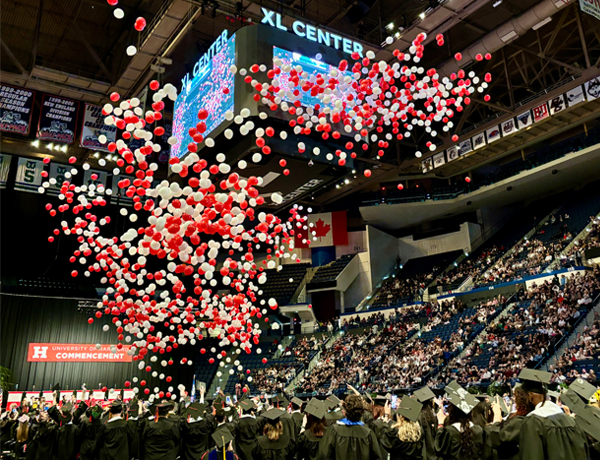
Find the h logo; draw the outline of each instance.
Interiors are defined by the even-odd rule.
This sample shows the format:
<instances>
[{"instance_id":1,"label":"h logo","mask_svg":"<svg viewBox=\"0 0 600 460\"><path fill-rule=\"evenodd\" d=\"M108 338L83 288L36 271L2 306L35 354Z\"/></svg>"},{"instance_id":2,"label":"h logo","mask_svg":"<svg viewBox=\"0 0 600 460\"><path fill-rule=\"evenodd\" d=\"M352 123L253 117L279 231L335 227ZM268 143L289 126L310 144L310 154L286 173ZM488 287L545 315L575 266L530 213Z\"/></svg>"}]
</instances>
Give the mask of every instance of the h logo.
<instances>
[{"instance_id":1,"label":"h logo","mask_svg":"<svg viewBox=\"0 0 600 460\"><path fill-rule=\"evenodd\" d=\"M33 359L47 359L47 351L48 347L44 347L34 346L34 350Z\"/></svg>"}]
</instances>

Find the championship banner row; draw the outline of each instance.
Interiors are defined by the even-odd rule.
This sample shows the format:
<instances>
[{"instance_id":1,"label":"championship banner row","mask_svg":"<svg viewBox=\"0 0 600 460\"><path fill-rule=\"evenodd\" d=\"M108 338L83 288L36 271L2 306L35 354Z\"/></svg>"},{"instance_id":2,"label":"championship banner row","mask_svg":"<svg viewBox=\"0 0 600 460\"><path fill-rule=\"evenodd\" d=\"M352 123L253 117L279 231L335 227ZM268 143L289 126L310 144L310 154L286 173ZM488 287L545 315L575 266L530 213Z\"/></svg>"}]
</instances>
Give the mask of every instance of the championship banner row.
<instances>
[{"instance_id":1,"label":"championship banner row","mask_svg":"<svg viewBox=\"0 0 600 460\"><path fill-rule=\"evenodd\" d=\"M42 93L40 103L40 114L37 127L36 137L43 141L70 144L76 142L76 134L80 117L80 102L63 97ZM0 88L0 131L19 134L27 136L30 132L32 121L34 103L36 96L36 92L28 89L2 84ZM106 145L116 140L116 126L105 126L101 106L84 103L83 125L81 129L80 142L81 147L109 152ZM98 141L98 137L103 134L108 138L107 143L102 144Z\"/></svg>"},{"instance_id":2,"label":"championship banner row","mask_svg":"<svg viewBox=\"0 0 600 460\"><path fill-rule=\"evenodd\" d=\"M18 157L16 163L17 169L15 181L15 190L39 193L40 187L45 188L44 192L53 196L59 196L61 186L70 174L73 166L53 162L48 165L44 164L42 160ZM134 200L124 195L123 190L119 189L118 182L124 179L128 179L132 182L135 176L121 175L115 175L106 171L91 169L84 171L82 185L89 186L95 184L98 191L98 185L102 185L106 195L112 195L111 200L118 200L121 205L132 205ZM7 154L0 154L0 190L6 187L13 157ZM48 178L43 178L41 174L44 169L48 172ZM74 180L69 177L69 181Z\"/></svg>"},{"instance_id":3,"label":"championship banner row","mask_svg":"<svg viewBox=\"0 0 600 460\"><path fill-rule=\"evenodd\" d=\"M74 396L77 403L84 401L89 401L93 404L98 402L105 406L116 400L118 396L122 396L122 402L127 403L135 397L135 391L128 389L123 390L117 389L111 389L106 392L101 390L92 390L60 391L60 404L62 407L62 401L72 402ZM31 404L37 398L44 398L44 402L39 401L39 404L48 407L52 405L53 397L53 391L44 390L46 391L28 391L24 392L18 391L9 391L6 405L7 409L18 408L21 404L24 394Z\"/></svg>"},{"instance_id":4,"label":"championship banner row","mask_svg":"<svg viewBox=\"0 0 600 460\"><path fill-rule=\"evenodd\" d=\"M539 105L485 131L481 132L470 138L460 142L456 145L423 160L422 161L422 172L425 174L443 165L469 153L482 148L504 137L515 133L562 111L581 103L594 100L600 97L600 77L596 77L582 85L576 87Z\"/></svg>"}]
</instances>

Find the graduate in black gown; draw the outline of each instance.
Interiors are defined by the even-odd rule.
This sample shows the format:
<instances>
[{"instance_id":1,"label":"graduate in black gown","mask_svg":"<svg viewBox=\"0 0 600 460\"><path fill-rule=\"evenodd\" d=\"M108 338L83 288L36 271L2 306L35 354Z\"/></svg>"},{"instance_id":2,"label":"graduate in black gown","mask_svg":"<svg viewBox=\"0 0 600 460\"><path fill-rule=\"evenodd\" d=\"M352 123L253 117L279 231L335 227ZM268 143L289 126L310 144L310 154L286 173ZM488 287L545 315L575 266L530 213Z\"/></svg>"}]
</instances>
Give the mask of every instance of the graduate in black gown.
<instances>
[{"instance_id":1,"label":"graduate in black gown","mask_svg":"<svg viewBox=\"0 0 600 460\"><path fill-rule=\"evenodd\" d=\"M313 398L304 409L306 422L306 427L301 426L301 432L298 438L297 445L297 451L296 460L314 460L318 458L320 445L326 430L325 418L326 409L327 405L323 402Z\"/></svg>"},{"instance_id":2,"label":"graduate in black gown","mask_svg":"<svg viewBox=\"0 0 600 460\"><path fill-rule=\"evenodd\" d=\"M254 402L250 400L242 400L240 403L242 413L237 423L237 426L235 432L235 448L240 460L253 460L252 453L257 439L260 433L259 429L259 425L254 413L256 406Z\"/></svg>"},{"instance_id":3,"label":"graduate in black gown","mask_svg":"<svg viewBox=\"0 0 600 460\"><path fill-rule=\"evenodd\" d=\"M303 422L304 416L301 410L302 409L303 401L295 396L291 401L291 405L292 411L290 415L294 424L295 431L294 434L294 438L298 439Z\"/></svg>"},{"instance_id":4,"label":"graduate in black gown","mask_svg":"<svg viewBox=\"0 0 600 460\"><path fill-rule=\"evenodd\" d=\"M78 425L79 435L81 443L80 450L80 460L97 460L97 452L95 451L96 437L102 425L100 418L102 413L102 408L97 405L88 408L86 404L82 401L79 406L85 413L80 417L73 420Z\"/></svg>"},{"instance_id":5,"label":"graduate in black gown","mask_svg":"<svg viewBox=\"0 0 600 460\"><path fill-rule=\"evenodd\" d=\"M214 432L215 433L223 432L227 431L234 436L233 432L232 427L228 421L227 417L228 417L226 413L224 408L220 407L216 409L215 416L216 426ZM214 447L214 438L210 438L210 448Z\"/></svg>"},{"instance_id":6,"label":"graduate in black gown","mask_svg":"<svg viewBox=\"0 0 600 460\"><path fill-rule=\"evenodd\" d=\"M383 428L379 437L381 448L390 454L390 460L429 460L423 456L424 452L424 436L420 425L418 421L420 413L422 409L422 404L415 398L405 396L402 400L396 412L397 422Z\"/></svg>"},{"instance_id":7,"label":"graduate in black gown","mask_svg":"<svg viewBox=\"0 0 600 460\"><path fill-rule=\"evenodd\" d=\"M554 403L546 400L546 385L550 382L551 373L529 369L523 369L519 375L523 389L527 392L534 408L525 419L521 427L519 440L520 458L524 460L557 460L588 459L588 445L586 435L579 427L574 418L564 413L562 409Z\"/></svg>"},{"instance_id":8,"label":"graduate in black gown","mask_svg":"<svg viewBox=\"0 0 600 460\"><path fill-rule=\"evenodd\" d=\"M141 460L175 460L178 454L180 443L180 431L177 424L168 418L168 413L173 407L171 403L161 403L151 407L151 413L154 412L155 416L154 420L150 420L146 419L141 426L140 449L142 453Z\"/></svg>"},{"instance_id":9,"label":"graduate in black gown","mask_svg":"<svg viewBox=\"0 0 600 460\"><path fill-rule=\"evenodd\" d=\"M260 460L293 460L295 457L295 442L286 431L283 424L282 418L286 412L276 408L269 410L262 415L265 421L263 431L263 435L258 437L252 455L253 459Z\"/></svg>"},{"instance_id":10,"label":"graduate in black gown","mask_svg":"<svg viewBox=\"0 0 600 460\"><path fill-rule=\"evenodd\" d=\"M55 450L55 446L58 426L49 419L47 412L41 411L38 416L38 422L34 424L30 427L34 432L32 439L27 448L26 455L27 460L46 460L51 459Z\"/></svg>"},{"instance_id":11,"label":"graduate in black gown","mask_svg":"<svg viewBox=\"0 0 600 460\"><path fill-rule=\"evenodd\" d=\"M127 427L130 433L131 441L129 452L132 459L137 460L140 458L140 451L139 447L140 439L140 412L139 401L135 398L128 403L126 410L126 421Z\"/></svg>"},{"instance_id":12,"label":"graduate in black gown","mask_svg":"<svg viewBox=\"0 0 600 460\"><path fill-rule=\"evenodd\" d=\"M561 400L575 418L575 420L580 429L587 435L591 460L600 460L600 409L589 404L591 399L594 398L598 389L583 379L577 378L570 386L568 391L561 396Z\"/></svg>"},{"instance_id":13,"label":"graduate in black gown","mask_svg":"<svg viewBox=\"0 0 600 460\"><path fill-rule=\"evenodd\" d=\"M181 460L196 460L210 449L211 445L211 435L214 431L216 427L216 423L214 415L207 410L208 406L198 402L194 402L186 409L180 422L181 440Z\"/></svg>"},{"instance_id":14,"label":"graduate in black gown","mask_svg":"<svg viewBox=\"0 0 600 460\"><path fill-rule=\"evenodd\" d=\"M130 432L127 427L126 421L122 417L123 405L119 402L114 402L110 405L108 419L99 429L96 438L95 449L98 453L98 460L130 460L129 449L131 442Z\"/></svg>"},{"instance_id":15,"label":"graduate in black gown","mask_svg":"<svg viewBox=\"0 0 600 460\"><path fill-rule=\"evenodd\" d=\"M29 415L23 414L17 419L18 423L14 432L14 445L13 450L16 459L25 459L26 455L27 445L31 442L33 435L33 430L30 430ZM2 451L6 450L6 444L2 444Z\"/></svg>"},{"instance_id":16,"label":"graduate in black gown","mask_svg":"<svg viewBox=\"0 0 600 460\"><path fill-rule=\"evenodd\" d=\"M80 441L77 426L73 424L72 404L68 403L63 405L60 409L55 405L49 408L48 414L55 422L58 426L55 449L55 458L62 460L75 460L80 451ZM82 413L78 411L78 417Z\"/></svg>"},{"instance_id":17,"label":"graduate in black gown","mask_svg":"<svg viewBox=\"0 0 600 460\"><path fill-rule=\"evenodd\" d=\"M217 432L212 435L213 443L216 445L212 449L206 452L202 455L201 460L238 460L239 458L232 448L233 441L233 437L230 432L226 431Z\"/></svg>"},{"instance_id":18,"label":"graduate in black gown","mask_svg":"<svg viewBox=\"0 0 600 460\"><path fill-rule=\"evenodd\" d=\"M447 397L450 403L447 417L441 409L438 413L439 428L436 434L435 445L436 454L440 460L484 460L489 456L484 453L485 447L485 433L483 429L471 422L469 414L478 403L477 399L463 388L456 384L454 387L446 386Z\"/></svg>"},{"instance_id":19,"label":"graduate in black gown","mask_svg":"<svg viewBox=\"0 0 600 460\"><path fill-rule=\"evenodd\" d=\"M347 396L343 404L344 418L331 425L327 430L320 446L319 459L328 460L379 460L383 459L378 441L374 434L361 420L365 409L362 397L354 394Z\"/></svg>"},{"instance_id":20,"label":"graduate in black gown","mask_svg":"<svg viewBox=\"0 0 600 460\"><path fill-rule=\"evenodd\" d=\"M501 400L497 397L497 402L492 405L494 416L494 423L486 427L487 441L491 449L492 457L495 460L519 460L520 456L519 446L519 442L521 427L526 417L533 409L529 400L528 394L518 385L513 392L516 408L516 412L510 413L505 420L501 417L504 412L509 413L508 407L503 411L500 406Z\"/></svg>"},{"instance_id":21,"label":"graduate in black gown","mask_svg":"<svg viewBox=\"0 0 600 460\"><path fill-rule=\"evenodd\" d=\"M429 387L424 387L415 391L413 394L423 406L419 414L418 421L421 427L423 434L423 443L424 451L423 458L429 460L437 460L437 457L434 446L437 429L437 419L433 409L437 408L435 395Z\"/></svg>"},{"instance_id":22,"label":"graduate in black gown","mask_svg":"<svg viewBox=\"0 0 600 460\"><path fill-rule=\"evenodd\" d=\"M385 415L387 399L383 396L376 396L372 405L372 411L365 411L363 415L363 420L373 432L377 439L381 439L381 435L384 429L389 427L388 421L386 420Z\"/></svg>"}]
</instances>

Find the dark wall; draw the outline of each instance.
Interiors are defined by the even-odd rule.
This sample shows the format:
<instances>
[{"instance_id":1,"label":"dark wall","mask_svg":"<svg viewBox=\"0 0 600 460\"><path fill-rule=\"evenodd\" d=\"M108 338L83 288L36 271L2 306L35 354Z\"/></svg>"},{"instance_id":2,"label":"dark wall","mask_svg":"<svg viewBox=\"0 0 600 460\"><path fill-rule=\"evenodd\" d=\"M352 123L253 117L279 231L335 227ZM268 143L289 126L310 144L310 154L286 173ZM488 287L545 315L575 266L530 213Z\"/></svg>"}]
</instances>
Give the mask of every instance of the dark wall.
<instances>
[{"instance_id":1,"label":"dark wall","mask_svg":"<svg viewBox=\"0 0 600 460\"><path fill-rule=\"evenodd\" d=\"M137 376L140 380L145 379L151 391L156 386L165 391L169 385L175 388L182 382L189 391L195 366L181 365L180 361L183 355L195 359L197 351L190 346L180 347L172 353L159 355L159 360L173 358L175 364L162 368L159 363L153 363L153 370L173 376L173 381L168 383L138 369L138 362L126 363L47 363L27 362L28 343L112 344L117 343L115 328L111 323L112 318L104 317L95 320L92 326L87 322L89 315L77 311L77 300L70 300L0 295L1 344L0 357L0 365L9 368L14 374L13 383L18 384L18 390L33 390L34 384L36 390L50 390L55 384L60 383L62 389L78 389L85 382L88 389L98 388L100 383L104 386L122 388L125 381ZM102 330L103 324L110 324L111 328L107 333Z\"/></svg>"}]
</instances>

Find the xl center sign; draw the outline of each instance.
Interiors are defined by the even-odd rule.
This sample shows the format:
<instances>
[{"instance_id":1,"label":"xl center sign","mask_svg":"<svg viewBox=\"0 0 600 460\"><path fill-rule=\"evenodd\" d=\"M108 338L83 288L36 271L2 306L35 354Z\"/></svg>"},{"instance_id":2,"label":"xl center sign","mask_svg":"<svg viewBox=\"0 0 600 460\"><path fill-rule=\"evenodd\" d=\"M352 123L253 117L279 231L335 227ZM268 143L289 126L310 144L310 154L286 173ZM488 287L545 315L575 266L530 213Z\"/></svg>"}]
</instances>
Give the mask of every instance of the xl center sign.
<instances>
[{"instance_id":1,"label":"xl center sign","mask_svg":"<svg viewBox=\"0 0 600 460\"><path fill-rule=\"evenodd\" d=\"M295 19L292 25L292 31L298 36L312 41L318 43L335 48L349 54L356 52L362 57L363 55L363 48L362 44L335 34ZM266 24L284 31L288 31L288 29L282 22L282 15L273 11L261 7L262 12L264 16L261 23Z\"/></svg>"}]
</instances>

